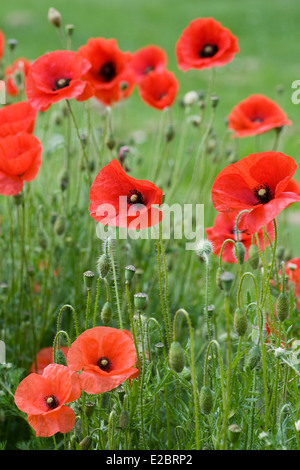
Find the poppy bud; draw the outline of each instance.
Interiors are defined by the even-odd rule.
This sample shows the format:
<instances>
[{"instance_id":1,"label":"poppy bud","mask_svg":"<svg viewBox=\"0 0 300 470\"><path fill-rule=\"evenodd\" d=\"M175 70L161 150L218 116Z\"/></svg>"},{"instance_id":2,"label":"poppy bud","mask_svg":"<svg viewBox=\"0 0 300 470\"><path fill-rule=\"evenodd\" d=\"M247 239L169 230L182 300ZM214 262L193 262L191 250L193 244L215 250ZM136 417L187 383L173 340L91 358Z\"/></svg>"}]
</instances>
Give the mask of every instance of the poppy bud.
<instances>
[{"instance_id":1,"label":"poppy bud","mask_svg":"<svg viewBox=\"0 0 300 470\"><path fill-rule=\"evenodd\" d=\"M215 108L218 106L219 101L219 97L216 95L212 95L210 99L211 99L212 107Z\"/></svg>"},{"instance_id":2,"label":"poppy bud","mask_svg":"<svg viewBox=\"0 0 300 470\"><path fill-rule=\"evenodd\" d=\"M279 320L282 322L288 317L290 308L288 295L285 293L283 293L281 292L278 297L276 304L276 310Z\"/></svg>"},{"instance_id":3,"label":"poppy bud","mask_svg":"<svg viewBox=\"0 0 300 470\"><path fill-rule=\"evenodd\" d=\"M61 351L63 350L57 349L55 356L56 358L56 363L62 365L67 366L66 358L63 352Z\"/></svg>"},{"instance_id":4,"label":"poppy bud","mask_svg":"<svg viewBox=\"0 0 300 470\"><path fill-rule=\"evenodd\" d=\"M112 316L112 306L110 302L106 302L103 306L101 313L101 319L106 325L111 320Z\"/></svg>"},{"instance_id":5,"label":"poppy bud","mask_svg":"<svg viewBox=\"0 0 300 470\"><path fill-rule=\"evenodd\" d=\"M110 269L111 264L110 263L110 259L108 255L104 253L99 258L97 262L97 270L101 278L105 278L107 275Z\"/></svg>"},{"instance_id":6,"label":"poppy bud","mask_svg":"<svg viewBox=\"0 0 300 470\"><path fill-rule=\"evenodd\" d=\"M257 246L253 243L249 246L248 257L250 265L253 269L257 269L259 264L259 254Z\"/></svg>"},{"instance_id":7,"label":"poppy bud","mask_svg":"<svg viewBox=\"0 0 300 470\"><path fill-rule=\"evenodd\" d=\"M229 434L228 432L230 442L234 444L236 442L237 442L240 436L242 430L240 426L236 424L233 424L228 427Z\"/></svg>"},{"instance_id":8,"label":"poppy bud","mask_svg":"<svg viewBox=\"0 0 300 470\"><path fill-rule=\"evenodd\" d=\"M92 286L94 277L95 275L93 271L87 270L89 271L84 272L83 277L84 275L84 280L87 290L90 290Z\"/></svg>"},{"instance_id":9,"label":"poppy bud","mask_svg":"<svg viewBox=\"0 0 300 470\"><path fill-rule=\"evenodd\" d=\"M115 147L116 144L113 134L110 134L107 139L106 142L107 147L111 150Z\"/></svg>"},{"instance_id":10,"label":"poppy bud","mask_svg":"<svg viewBox=\"0 0 300 470\"><path fill-rule=\"evenodd\" d=\"M172 124L170 124L167 129L165 137L167 142L171 142L169 141L173 140L174 136L175 136L175 132L174 128Z\"/></svg>"},{"instance_id":11,"label":"poppy bud","mask_svg":"<svg viewBox=\"0 0 300 470\"><path fill-rule=\"evenodd\" d=\"M95 403L94 403L90 401L86 402L84 406L85 410L85 413L88 418L89 418L93 415L95 406Z\"/></svg>"},{"instance_id":12,"label":"poppy bud","mask_svg":"<svg viewBox=\"0 0 300 470\"><path fill-rule=\"evenodd\" d=\"M80 446L82 450L88 450L90 447L92 443L92 438L91 436L87 436L79 443L79 447Z\"/></svg>"},{"instance_id":13,"label":"poppy bud","mask_svg":"<svg viewBox=\"0 0 300 470\"><path fill-rule=\"evenodd\" d=\"M68 35L71 36L72 36L75 28L76 27L72 24L67 24L66 26L65 24L65 29Z\"/></svg>"},{"instance_id":14,"label":"poppy bud","mask_svg":"<svg viewBox=\"0 0 300 470\"><path fill-rule=\"evenodd\" d=\"M136 269L133 265L129 265L125 267L125 280L127 283L131 281L136 271Z\"/></svg>"},{"instance_id":15,"label":"poppy bud","mask_svg":"<svg viewBox=\"0 0 300 470\"><path fill-rule=\"evenodd\" d=\"M66 227L66 220L65 216L61 215L58 215L54 224L54 229L57 235L59 235L59 236L64 234Z\"/></svg>"},{"instance_id":16,"label":"poppy bud","mask_svg":"<svg viewBox=\"0 0 300 470\"><path fill-rule=\"evenodd\" d=\"M237 244L236 245L237 251L239 263L242 265L244 263L245 253L245 248L243 243L239 241L235 243Z\"/></svg>"},{"instance_id":17,"label":"poppy bud","mask_svg":"<svg viewBox=\"0 0 300 470\"><path fill-rule=\"evenodd\" d=\"M69 175L66 169L65 170L64 168L60 174L59 178L61 190L63 191L68 187L69 179Z\"/></svg>"},{"instance_id":18,"label":"poppy bud","mask_svg":"<svg viewBox=\"0 0 300 470\"><path fill-rule=\"evenodd\" d=\"M222 287L222 288L228 292L230 289L232 285L233 279L234 281L234 276L231 272L225 271L221 274L220 279Z\"/></svg>"},{"instance_id":19,"label":"poppy bud","mask_svg":"<svg viewBox=\"0 0 300 470\"><path fill-rule=\"evenodd\" d=\"M139 310L143 310L146 306L148 301L148 297L146 294L142 293L138 293L134 295L134 303L135 307Z\"/></svg>"},{"instance_id":20,"label":"poppy bud","mask_svg":"<svg viewBox=\"0 0 300 470\"><path fill-rule=\"evenodd\" d=\"M37 238L37 242L40 248L46 250L48 246L48 239L46 234L44 230L43 229L39 229L38 231Z\"/></svg>"},{"instance_id":21,"label":"poppy bud","mask_svg":"<svg viewBox=\"0 0 300 470\"><path fill-rule=\"evenodd\" d=\"M172 342L172 343L169 350L169 364L172 369L178 373L180 373L183 369L185 365L185 354L184 350L179 342Z\"/></svg>"},{"instance_id":22,"label":"poppy bud","mask_svg":"<svg viewBox=\"0 0 300 470\"><path fill-rule=\"evenodd\" d=\"M190 91L186 93L183 98L183 104L186 106L191 106L199 100L199 96L197 92L195 91Z\"/></svg>"},{"instance_id":23,"label":"poppy bud","mask_svg":"<svg viewBox=\"0 0 300 470\"><path fill-rule=\"evenodd\" d=\"M251 370L253 370L258 364L260 360L261 355L259 346L255 346L251 348L246 359L245 367Z\"/></svg>"},{"instance_id":24,"label":"poppy bud","mask_svg":"<svg viewBox=\"0 0 300 470\"><path fill-rule=\"evenodd\" d=\"M224 269L222 267L218 267L216 274L216 281L217 287L221 290L223 290L222 282L221 281L221 276L224 272Z\"/></svg>"},{"instance_id":25,"label":"poppy bud","mask_svg":"<svg viewBox=\"0 0 300 470\"><path fill-rule=\"evenodd\" d=\"M213 396L211 391L209 387L203 385L200 391L200 405L201 411L205 414L209 414L212 408L213 404Z\"/></svg>"},{"instance_id":26,"label":"poppy bud","mask_svg":"<svg viewBox=\"0 0 300 470\"><path fill-rule=\"evenodd\" d=\"M48 11L48 19L50 23L52 23L55 27L60 28L62 19L61 15L56 9L51 7Z\"/></svg>"},{"instance_id":27,"label":"poppy bud","mask_svg":"<svg viewBox=\"0 0 300 470\"><path fill-rule=\"evenodd\" d=\"M120 425L122 429L122 430L126 430L128 428L129 422L129 416L127 411L126 410L122 410L120 414L119 421Z\"/></svg>"},{"instance_id":28,"label":"poppy bud","mask_svg":"<svg viewBox=\"0 0 300 470\"><path fill-rule=\"evenodd\" d=\"M190 381L192 376L191 371L189 368L185 367L184 368L182 371L181 375L185 380Z\"/></svg>"},{"instance_id":29,"label":"poppy bud","mask_svg":"<svg viewBox=\"0 0 300 470\"><path fill-rule=\"evenodd\" d=\"M240 336L244 336L247 330L248 324L248 322L246 314L244 310L240 308L237 308L234 315L234 326L235 330L239 337Z\"/></svg>"},{"instance_id":30,"label":"poppy bud","mask_svg":"<svg viewBox=\"0 0 300 470\"><path fill-rule=\"evenodd\" d=\"M210 256L213 251L212 243L210 241L206 240L200 240L197 244L196 249L195 247L195 252L200 259L204 261L206 261L207 257Z\"/></svg>"},{"instance_id":31,"label":"poppy bud","mask_svg":"<svg viewBox=\"0 0 300 470\"><path fill-rule=\"evenodd\" d=\"M8 39L7 44L10 50L12 51L17 47L18 43L18 41L16 39L12 38L13 39Z\"/></svg>"}]
</instances>

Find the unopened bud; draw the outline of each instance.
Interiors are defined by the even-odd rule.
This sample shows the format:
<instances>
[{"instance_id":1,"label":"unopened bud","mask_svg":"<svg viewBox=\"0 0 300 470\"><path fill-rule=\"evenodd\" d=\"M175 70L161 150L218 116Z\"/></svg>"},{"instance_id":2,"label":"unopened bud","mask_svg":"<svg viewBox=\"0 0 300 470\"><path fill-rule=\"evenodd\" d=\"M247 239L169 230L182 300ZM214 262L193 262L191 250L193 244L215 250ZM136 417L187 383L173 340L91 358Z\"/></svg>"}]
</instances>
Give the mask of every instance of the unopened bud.
<instances>
[{"instance_id":1,"label":"unopened bud","mask_svg":"<svg viewBox=\"0 0 300 470\"><path fill-rule=\"evenodd\" d=\"M245 362L245 367L251 369L249 370L253 370L258 364L260 360L261 356L261 354L259 346L253 346L249 352Z\"/></svg>"},{"instance_id":2,"label":"unopened bud","mask_svg":"<svg viewBox=\"0 0 300 470\"><path fill-rule=\"evenodd\" d=\"M112 317L112 306L110 302L108 300L103 306L102 310L101 311L101 319L105 324L109 323Z\"/></svg>"},{"instance_id":3,"label":"unopened bud","mask_svg":"<svg viewBox=\"0 0 300 470\"><path fill-rule=\"evenodd\" d=\"M248 322L246 314L244 310L240 308L237 308L234 315L234 326L235 330L239 337L240 336L244 336L247 330L248 324Z\"/></svg>"},{"instance_id":4,"label":"unopened bud","mask_svg":"<svg viewBox=\"0 0 300 470\"><path fill-rule=\"evenodd\" d=\"M79 443L79 447L80 446L82 450L88 450L90 447L92 443L92 438L91 436L87 436Z\"/></svg>"},{"instance_id":5,"label":"unopened bud","mask_svg":"<svg viewBox=\"0 0 300 470\"><path fill-rule=\"evenodd\" d=\"M62 365L67 366L66 358L64 354L61 349L57 349L55 355L56 359L56 363Z\"/></svg>"},{"instance_id":6,"label":"unopened bud","mask_svg":"<svg viewBox=\"0 0 300 470\"><path fill-rule=\"evenodd\" d=\"M169 142L174 139L175 133L174 126L171 124L170 124L167 129L165 137L167 142Z\"/></svg>"},{"instance_id":7,"label":"unopened bud","mask_svg":"<svg viewBox=\"0 0 300 470\"><path fill-rule=\"evenodd\" d=\"M290 308L289 299L287 294L281 292L278 297L276 304L276 310L279 320L282 322L288 317Z\"/></svg>"},{"instance_id":8,"label":"unopened bud","mask_svg":"<svg viewBox=\"0 0 300 470\"><path fill-rule=\"evenodd\" d=\"M111 150L115 147L116 143L115 139L113 135L114 134L110 134L107 139L106 142L107 147Z\"/></svg>"},{"instance_id":9,"label":"unopened bud","mask_svg":"<svg viewBox=\"0 0 300 470\"><path fill-rule=\"evenodd\" d=\"M207 260L207 257L209 257L213 251L212 243L209 241L205 239L204 240L200 240L197 244L195 250L196 255L202 260L205 261Z\"/></svg>"},{"instance_id":10,"label":"unopened bud","mask_svg":"<svg viewBox=\"0 0 300 470\"><path fill-rule=\"evenodd\" d=\"M237 251L239 263L242 265L244 263L245 253L245 248L243 243L239 241L235 243L237 244L236 245Z\"/></svg>"},{"instance_id":11,"label":"unopened bud","mask_svg":"<svg viewBox=\"0 0 300 470\"><path fill-rule=\"evenodd\" d=\"M257 246L253 243L252 243L249 248L248 255L249 263L252 268L253 269L257 269L259 265L259 254Z\"/></svg>"},{"instance_id":12,"label":"unopened bud","mask_svg":"<svg viewBox=\"0 0 300 470\"><path fill-rule=\"evenodd\" d=\"M97 265L97 270L101 278L105 278L110 270L111 264L109 256L105 253L98 258Z\"/></svg>"},{"instance_id":13,"label":"unopened bud","mask_svg":"<svg viewBox=\"0 0 300 470\"><path fill-rule=\"evenodd\" d=\"M60 13L56 9L51 7L48 11L48 18L49 22L53 24L55 27L60 28L61 26L62 18Z\"/></svg>"},{"instance_id":14,"label":"unopened bud","mask_svg":"<svg viewBox=\"0 0 300 470\"><path fill-rule=\"evenodd\" d=\"M169 350L169 364L172 369L178 373L180 373L183 369L185 365L185 352L180 343L178 342L172 342L172 343Z\"/></svg>"},{"instance_id":15,"label":"unopened bud","mask_svg":"<svg viewBox=\"0 0 300 470\"><path fill-rule=\"evenodd\" d=\"M63 235L66 229L66 220L65 216L61 215L59 215L56 219L55 223L54 224L54 229L57 235Z\"/></svg>"},{"instance_id":16,"label":"unopened bud","mask_svg":"<svg viewBox=\"0 0 300 470\"><path fill-rule=\"evenodd\" d=\"M127 411L126 410L122 410L120 414L119 422L122 429L122 430L126 430L128 428L129 422L129 416Z\"/></svg>"},{"instance_id":17,"label":"unopened bud","mask_svg":"<svg viewBox=\"0 0 300 470\"><path fill-rule=\"evenodd\" d=\"M200 391L200 407L201 411L205 414L209 414L212 408L213 404L213 397L212 392L209 387L203 385Z\"/></svg>"}]
</instances>

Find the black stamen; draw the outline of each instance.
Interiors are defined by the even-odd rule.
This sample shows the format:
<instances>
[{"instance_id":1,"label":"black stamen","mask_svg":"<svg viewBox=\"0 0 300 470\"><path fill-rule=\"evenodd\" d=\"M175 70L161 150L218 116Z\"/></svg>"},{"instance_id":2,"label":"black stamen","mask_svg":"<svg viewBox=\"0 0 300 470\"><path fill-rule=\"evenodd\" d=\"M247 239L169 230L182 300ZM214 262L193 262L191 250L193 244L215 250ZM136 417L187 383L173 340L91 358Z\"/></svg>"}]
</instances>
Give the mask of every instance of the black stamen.
<instances>
[{"instance_id":1,"label":"black stamen","mask_svg":"<svg viewBox=\"0 0 300 470\"><path fill-rule=\"evenodd\" d=\"M218 51L218 46L213 44L205 44L199 53L200 57L205 58L209 58L214 56Z\"/></svg>"},{"instance_id":2,"label":"black stamen","mask_svg":"<svg viewBox=\"0 0 300 470\"><path fill-rule=\"evenodd\" d=\"M53 89L53 91L56 91L60 89L64 88L68 86L71 80L70 78L60 78L54 82L55 86Z\"/></svg>"},{"instance_id":3,"label":"black stamen","mask_svg":"<svg viewBox=\"0 0 300 470\"><path fill-rule=\"evenodd\" d=\"M265 204L269 202L274 196L272 191L266 182L264 185L259 185L254 188L254 194L260 204Z\"/></svg>"},{"instance_id":4,"label":"black stamen","mask_svg":"<svg viewBox=\"0 0 300 470\"><path fill-rule=\"evenodd\" d=\"M52 410L53 409L57 408L59 402L56 396L54 395L48 395L44 397L45 402L48 408Z\"/></svg>"},{"instance_id":5,"label":"black stamen","mask_svg":"<svg viewBox=\"0 0 300 470\"><path fill-rule=\"evenodd\" d=\"M134 189L132 190L130 190L128 195L127 197L127 201L129 205L138 204L143 204L143 196L138 190Z\"/></svg>"},{"instance_id":6,"label":"black stamen","mask_svg":"<svg viewBox=\"0 0 300 470\"><path fill-rule=\"evenodd\" d=\"M109 371L110 365L111 367L111 362L107 357L103 356L102 358L101 356L97 362L98 367L102 370L107 371Z\"/></svg>"},{"instance_id":7,"label":"black stamen","mask_svg":"<svg viewBox=\"0 0 300 470\"><path fill-rule=\"evenodd\" d=\"M116 70L115 65L112 61L108 61L101 66L99 73L103 81L108 82L109 82L115 78L116 74Z\"/></svg>"}]
</instances>

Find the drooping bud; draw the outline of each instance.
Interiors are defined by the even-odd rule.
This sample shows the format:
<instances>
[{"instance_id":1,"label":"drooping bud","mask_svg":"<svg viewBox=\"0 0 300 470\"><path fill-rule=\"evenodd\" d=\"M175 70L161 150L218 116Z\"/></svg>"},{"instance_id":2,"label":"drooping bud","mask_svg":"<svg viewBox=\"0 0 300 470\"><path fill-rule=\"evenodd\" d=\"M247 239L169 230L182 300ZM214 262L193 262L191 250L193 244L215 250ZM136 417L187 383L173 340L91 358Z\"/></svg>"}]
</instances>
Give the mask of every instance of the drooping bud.
<instances>
[{"instance_id":1,"label":"drooping bud","mask_svg":"<svg viewBox=\"0 0 300 470\"><path fill-rule=\"evenodd\" d=\"M236 424L233 424L228 427L228 434L230 442L233 444L237 442L239 438L242 431L242 430L240 426Z\"/></svg>"},{"instance_id":2,"label":"drooping bud","mask_svg":"<svg viewBox=\"0 0 300 470\"><path fill-rule=\"evenodd\" d=\"M112 317L112 306L110 302L108 300L103 306L102 310L101 311L101 319L105 324L109 323Z\"/></svg>"},{"instance_id":3,"label":"drooping bud","mask_svg":"<svg viewBox=\"0 0 300 470\"><path fill-rule=\"evenodd\" d=\"M237 251L239 263L242 265L244 263L245 255L245 248L243 243L239 241L235 243L237 244L236 245Z\"/></svg>"},{"instance_id":4,"label":"drooping bud","mask_svg":"<svg viewBox=\"0 0 300 470\"><path fill-rule=\"evenodd\" d=\"M138 293L134 295L134 303L135 307L139 310L144 310L148 302L148 296L144 293Z\"/></svg>"},{"instance_id":5,"label":"drooping bud","mask_svg":"<svg viewBox=\"0 0 300 470\"><path fill-rule=\"evenodd\" d=\"M61 172L59 176L59 181L62 192L63 191L66 189L67 189L69 182L69 176L68 171L64 168Z\"/></svg>"},{"instance_id":6,"label":"drooping bud","mask_svg":"<svg viewBox=\"0 0 300 470\"><path fill-rule=\"evenodd\" d=\"M88 450L90 447L92 443L92 437L88 435L89 436L87 436L79 443L79 447L80 446L82 450Z\"/></svg>"},{"instance_id":7,"label":"drooping bud","mask_svg":"<svg viewBox=\"0 0 300 470\"><path fill-rule=\"evenodd\" d=\"M167 142L169 142L174 139L175 134L175 130L173 125L171 124L170 123L166 131L165 137Z\"/></svg>"},{"instance_id":8,"label":"drooping bud","mask_svg":"<svg viewBox=\"0 0 300 470\"><path fill-rule=\"evenodd\" d=\"M56 359L56 363L62 365L67 366L66 358L64 354L61 349L57 349L55 355Z\"/></svg>"},{"instance_id":9,"label":"drooping bud","mask_svg":"<svg viewBox=\"0 0 300 470\"><path fill-rule=\"evenodd\" d=\"M185 352L183 348L179 342L175 341L176 342L172 342L172 343L169 350L169 364L172 369L178 373L180 373L183 369L185 365Z\"/></svg>"},{"instance_id":10,"label":"drooping bud","mask_svg":"<svg viewBox=\"0 0 300 470\"><path fill-rule=\"evenodd\" d=\"M212 107L215 108L218 106L219 100L219 96L215 95L213 95L209 98L211 99Z\"/></svg>"},{"instance_id":11,"label":"drooping bud","mask_svg":"<svg viewBox=\"0 0 300 470\"><path fill-rule=\"evenodd\" d=\"M113 150L116 144L115 138L114 138L113 134L110 134L107 139L106 142L107 147L111 150Z\"/></svg>"},{"instance_id":12,"label":"drooping bud","mask_svg":"<svg viewBox=\"0 0 300 470\"><path fill-rule=\"evenodd\" d=\"M246 359L245 367L251 369L249 370L253 370L258 364L260 360L261 356L261 354L259 346L255 346L251 348Z\"/></svg>"},{"instance_id":13,"label":"drooping bud","mask_svg":"<svg viewBox=\"0 0 300 470\"><path fill-rule=\"evenodd\" d=\"M257 246L253 243L252 243L249 248L248 255L249 263L252 268L253 269L257 269L259 265L259 254Z\"/></svg>"},{"instance_id":14,"label":"drooping bud","mask_svg":"<svg viewBox=\"0 0 300 470\"><path fill-rule=\"evenodd\" d=\"M213 404L213 397L212 392L210 388L206 386L202 386L202 387L200 391L200 407L201 411L205 414L209 414L211 411Z\"/></svg>"},{"instance_id":15,"label":"drooping bud","mask_svg":"<svg viewBox=\"0 0 300 470\"><path fill-rule=\"evenodd\" d=\"M248 324L248 322L246 314L244 310L240 308L237 308L234 315L234 326L235 330L239 337L240 336L244 336L247 330Z\"/></svg>"},{"instance_id":16,"label":"drooping bud","mask_svg":"<svg viewBox=\"0 0 300 470\"><path fill-rule=\"evenodd\" d=\"M54 229L57 235L63 235L66 229L66 219L64 215L58 215L58 216L55 221L54 225Z\"/></svg>"},{"instance_id":17,"label":"drooping bud","mask_svg":"<svg viewBox=\"0 0 300 470\"><path fill-rule=\"evenodd\" d=\"M48 238L46 233L43 229L39 229L37 235L37 242L40 248L41 248L44 250L46 250L48 246Z\"/></svg>"},{"instance_id":18,"label":"drooping bud","mask_svg":"<svg viewBox=\"0 0 300 470\"><path fill-rule=\"evenodd\" d=\"M60 13L56 9L51 7L48 11L48 18L49 22L55 26L55 27L60 28L61 26L62 18Z\"/></svg>"},{"instance_id":19,"label":"drooping bud","mask_svg":"<svg viewBox=\"0 0 300 470\"><path fill-rule=\"evenodd\" d=\"M97 262L97 270L101 278L105 278L110 270L111 264L109 256L105 253L99 257L99 258Z\"/></svg>"},{"instance_id":20,"label":"drooping bud","mask_svg":"<svg viewBox=\"0 0 300 470\"><path fill-rule=\"evenodd\" d=\"M83 277L84 275L84 279L85 285L87 290L90 290L92 286L94 277L95 275L93 271L87 270L89 271L84 272Z\"/></svg>"},{"instance_id":21,"label":"drooping bud","mask_svg":"<svg viewBox=\"0 0 300 470\"><path fill-rule=\"evenodd\" d=\"M207 257L208 257L212 254L213 250L212 244L209 240L203 239L204 240L200 240L197 244L195 250L196 255L203 261L206 261Z\"/></svg>"},{"instance_id":22,"label":"drooping bud","mask_svg":"<svg viewBox=\"0 0 300 470\"><path fill-rule=\"evenodd\" d=\"M131 281L136 271L136 269L133 265L129 265L125 267L125 280L128 284Z\"/></svg>"},{"instance_id":23,"label":"drooping bud","mask_svg":"<svg viewBox=\"0 0 300 470\"><path fill-rule=\"evenodd\" d=\"M126 430L128 428L129 422L129 415L127 411L126 410L122 410L120 414L119 421L120 425L122 429L122 430Z\"/></svg>"},{"instance_id":24,"label":"drooping bud","mask_svg":"<svg viewBox=\"0 0 300 470\"><path fill-rule=\"evenodd\" d=\"M279 319L282 323L288 317L290 308L289 298L287 294L282 292L281 292L278 297L276 304L276 311Z\"/></svg>"},{"instance_id":25,"label":"drooping bud","mask_svg":"<svg viewBox=\"0 0 300 470\"><path fill-rule=\"evenodd\" d=\"M216 273L216 281L217 287L221 290L223 290L223 288L221 280L221 276L224 272L224 268L223 268L219 266Z\"/></svg>"}]
</instances>

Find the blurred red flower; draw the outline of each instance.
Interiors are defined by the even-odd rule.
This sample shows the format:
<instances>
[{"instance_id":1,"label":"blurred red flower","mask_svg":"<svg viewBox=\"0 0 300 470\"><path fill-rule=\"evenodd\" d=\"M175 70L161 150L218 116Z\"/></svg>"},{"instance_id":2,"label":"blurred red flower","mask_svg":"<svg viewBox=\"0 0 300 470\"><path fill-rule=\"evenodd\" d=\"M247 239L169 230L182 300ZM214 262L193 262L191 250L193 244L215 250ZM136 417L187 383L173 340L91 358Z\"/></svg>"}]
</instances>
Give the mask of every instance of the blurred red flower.
<instances>
[{"instance_id":1,"label":"blurred red flower","mask_svg":"<svg viewBox=\"0 0 300 470\"><path fill-rule=\"evenodd\" d=\"M211 68L216 66L220 67L231 61L235 54L239 52L238 42L236 37L226 28L212 18L201 18L191 21L183 31L179 39L176 44L176 54L178 66L181 70L186 71L190 69L198 69L198 70Z\"/></svg>"},{"instance_id":2,"label":"blurred red flower","mask_svg":"<svg viewBox=\"0 0 300 470\"><path fill-rule=\"evenodd\" d=\"M155 71L151 72L142 79L139 84L139 92L142 99L146 104L156 109L161 110L171 106L174 102L179 88L178 82L174 74L166 69L162 71Z\"/></svg>"},{"instance_id":3,"label":"blurred red flower","mask_svg":"<svg viewBox=\"0 0 300 470\"><path fill-rule=\"evenodd\" d=\"M0 138L5 137L9 135L13 135L23 131L29 133L33 132L37 115L37 111L31 107L31 105L26 101L21 101L4 107L0 109Z\"/></svg>"},{"instance_id":4,"label":"blurred red flower","mask_svg":"<svg viewBox=\"0 0 300 470\"><path fill-rule=\"evenodd\" d=\"M64 99L69 99L73 98L78 101L82 101L88 99L92 96L92 91L89 85L86 81L82 80L82 76L86 73L91 66L88 61L81 57L78 53L71 51L58 50L46 54L38 58L31 66L26 79L25 91L28 100L33 107L40 111L46 111L51 105Z\"/></svg>"},{"instance_id":5,"label":"blurred red flower","mask_svg":"<svg viewBox=\"0 0 300 470\"><path fill-rule=\"evenodd\" d=\"M234 131L233 137L245 137L263 133L275 128L280 128L283 126L292 124L280 107L273 101L264 95L256 94L257 95L252 95L247 98L234 107L228 117L228 128Z\"/></svg>"},{"instance_id":6,"label":"blurred red flower","mask_svg":"<svg viewBox=\"0 0 300 470\"><path fill-rule=\"evenodd\" d=\"M146 228L159 223L162 218L162 214L161 210L153 205L161 206L163 194L162 190L157 187L152 183L146 180L139 180L128 176L118 161L114 159L99 172L91 186L90 195L90 214L96 221L109 226L117 226L137 229L140 228Z\"/></svg>"},{"instance_id":7,"label":"blurred red flower","mask_svg":"<svg viewBox=\"0 0 300 470\"><path fill-rule=\"evenodd\" d=\"M5 37L2 31L0 29L0 62L2 58L4 53L5 39Z\"/></svg>"},{"instance_id":8,"label":"blurred red flower","mask_svg":"<svg viewBox=\"0 0 300 470\"><path fill-rule=\"evenodd\" d=\"M47 347L42 349L41 349L36 356L36 359L32 364L29 372L31 373L33 372L42 375L44 370L48 365L53 363L53 347ZM69 349L68 347L61 346L60 349L66 357Z\"/></svg>"},{"instance_id":9,"label":"blurred red flower","mask_svg":"<svg viewBox=\"0 0 300 470\"><path fill-rule=\"evenodd\" d=\"M213 253L220 257L220 252L224 241L229 239L237 241L236 222L239 212L233 212L223 213L221 212L216 216L213 227L206 228L207 237L213 246ZM249 248L252 243L252 237L254 232L243 230L239 230L239 241L242 242L245 248L245 262L248 258L248 252ZM228 263L236 263L237 261L235 253L235 249L232 243L226 243L223 249L222 260ZM266 230L272 240L274 237L274 228L272 223L268 223ZM261 250L264 251L264 235L261 229L256 233L258 233ZM239 221L239 227L243 220L246 214L241 214Z\"/></svg>"},{"instance_id":10,"label":"blurred red flower","mask_svg":"<svg viewBox=\"0 0 300 470\"><path fill-rule=\"evenodd\" d=\"M71 431L75 424L75 412L69 407L64 405L79 398L81 393L79 378L78 374L65 366L56 364L50 364L44 370L42 375L32 373L26 377L19 385L15 393L15 402L18 408L27 414L28 422L35 431L37 437L50 437L58 432L65 433Z\"/></svg>"},{"instance_id":11,"label":"blurred red flower","mask_svg":"<svg viewBox=\"0 0 300 470\"><path fill-rule=\"evenodd\" d=\"M20 87L25 85L25 80L30 68L30 61L22 57L15 60L12 65L10 65L5 69L4 74L4 78L6 85L6 91L8 95L13 96L19 95Z\"/></svg>"},{"instance_id":12,"label":"blurred red flower","mask_svg":"<svg viewBox=\"0 0 300 470\"><path fill-rule=\"evenodd\" d=\"M134 367L136 360L136 353L133 340L128 332L109 327L94 327L83 332L72 344L67 356L67 364L72 370L81 371L80 376L80 383L83 390L90 394L97 394L112 390L128 379L132 379L138 376L138 369Z\"/></svg>"},{"instance_id":13,"label":"blurred red flower","mask_svg":"<svg viewBox=\"0 0 300 470\"><path fill-rule=\"evenodd\" d=\"M150 72L155 71L163 71L167 64L167 56L164 50L157 46L153 45L149 45L139 49L132 55L132 59L130 62L130 68L134 71L137 82L140 82L142 78Z\"/></svg>"},{"instance_id":14,"label":"blurred red flower","mask_svg":"<svg viewBox=\"0 0 300 470\"><path fill-rule=\"evenodd\" d=\"M78 53L90 62L91 67L84 75L84 79L88 81L92 87L94 96L104 104L109 105L120 100L128 97L131 93L135 85L135 77L133 72L128 65L131 60L131 53L119 50L116 39L90 38L86 45L80 47Z\"/></svg>"},{"instance_id":15,"label":"blurred red flower","mask_svg":"<svg viewBox=\"0 0 300 470\"><path fill-rule=\"evenodd\" d=\"M0 194L5 195L16 195L23 189L24 181L28 182L33 180L36 176L39 170L41 164L42 146L38 138L31 134L25 132L21 132L17 134L5 137L0 140Z\"/></svg>"},{"instance_id":16,"label":"blurred red flower","mask_svg":"<svg viewBox=\"0 0 300 470\"><path fill-rule=\"evenodd\" d=\"M226 212L248 210L252 211L243 218L242 229L255 232L270 222L284 209L293 202L300 201L300 196L289 190L289 185L297 168L295 161L290 157L280 152L274 152L270 151L250 155L235 163L228 166L221 171L214 181L211 194L214 207L217 211Z\"/></svg>"}]
</instances>

